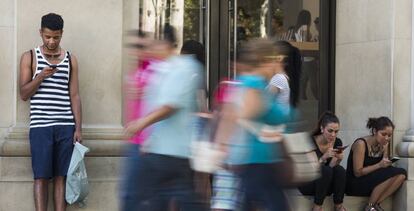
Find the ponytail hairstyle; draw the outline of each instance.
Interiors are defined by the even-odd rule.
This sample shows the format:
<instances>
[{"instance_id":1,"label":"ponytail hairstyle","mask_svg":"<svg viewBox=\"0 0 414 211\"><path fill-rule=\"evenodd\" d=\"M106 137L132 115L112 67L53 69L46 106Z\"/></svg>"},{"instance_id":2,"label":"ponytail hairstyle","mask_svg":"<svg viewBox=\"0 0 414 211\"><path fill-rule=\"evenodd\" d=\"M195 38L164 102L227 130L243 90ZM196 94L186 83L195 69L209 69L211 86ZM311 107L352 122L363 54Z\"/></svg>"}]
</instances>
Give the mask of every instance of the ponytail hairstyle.
<instances>
[{"instance_id":1,"label":"ponytail hairstyle","mask_svg":"<svg viewBox=\"0 0 414 211\"><path fill-rule=\"evenodd\" d=\"M374 129L377 133L377 131L382 130L387 127L392 127L393 131L395 127L395 126L391 120L387 117L383 116L376 118L369 118L366 125L367 128L370 129L372 135L374 135Z\"/></svg>"},{"instance_id":2,"label":"ponytail hairstyle","mask_svg":"<svg viewBox=\"0 0 414 211\"><path fill-rule=\"evenodd\" d=\"M318 121L317 127L316 127L312 133L312 136L316 136L322 134L321 129L321 127L324 128L329 124L331 123L335 123L339 124L340 123L338 118L334 113L330 111L325 111L320 117Z\"/></svg>"},{"instance_id":3,"label":"ponytail hairstyle","mask_svg":"<svg viewBox=\"0 0 414 211\"><path fill-rule=\"evenodd\" d=\"M284 65L284 69L289 79L288 81L290 90L290 105L296 108L299 102L300 85L301 67L302 62L300 53L299 49L293 46L289 42L283 41L276 41L275 44L276 51L276 55L281 55L285 56L282 61Z\"/></svg>"}]
</instances>

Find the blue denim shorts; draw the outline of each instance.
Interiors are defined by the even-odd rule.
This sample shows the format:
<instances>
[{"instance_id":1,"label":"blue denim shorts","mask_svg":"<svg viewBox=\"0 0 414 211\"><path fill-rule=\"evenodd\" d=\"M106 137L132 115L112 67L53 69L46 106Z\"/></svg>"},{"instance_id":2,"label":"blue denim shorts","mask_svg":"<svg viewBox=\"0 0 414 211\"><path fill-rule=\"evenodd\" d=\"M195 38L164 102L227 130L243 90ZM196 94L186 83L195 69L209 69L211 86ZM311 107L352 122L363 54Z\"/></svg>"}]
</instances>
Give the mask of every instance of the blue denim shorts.
<instances>
[{"instance_id":1,"label":"blue denim shorts","mask_svg":"<svg viewBox=\"0 0 414 211\"><path fill-rule=\"evenodd\" d=\"M70 162L74 146L73 141L73 137L75 129L74 125L57 125L53 126L36 128L31 128L29 135L32 160L32 167L34 179L50 179L57 176L66 176Z\"/></svg>"}]
</instances>

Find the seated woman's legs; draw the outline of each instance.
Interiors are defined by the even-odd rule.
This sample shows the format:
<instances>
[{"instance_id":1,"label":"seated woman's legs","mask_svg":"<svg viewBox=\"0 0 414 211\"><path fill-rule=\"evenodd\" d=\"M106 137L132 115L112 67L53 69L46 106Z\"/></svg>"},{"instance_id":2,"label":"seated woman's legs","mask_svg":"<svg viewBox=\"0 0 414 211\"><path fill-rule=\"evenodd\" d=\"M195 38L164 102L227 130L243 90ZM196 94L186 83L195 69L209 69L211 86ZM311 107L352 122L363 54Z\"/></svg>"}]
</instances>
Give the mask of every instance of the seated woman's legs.
<instances>
[{"instance_id":1,"label":"seated woman's legs","mask_svg":"<svg viewBox=\"0 0 414 211\"><path fill-rule=\"evenodd\" d=\"M389 196L393 194L402 184L405 181L406 177L405 175L401 174L400 174L391 178L392 180L390 184L387 189L383 192L382 193L379 198L377 202L377 203L381 203L383 201Z\"/></svg>"},{"instance_id":2,"label":"seated woman's legs","mask_svg":"<svg viewBox=\"0 0 414 211\"><path fill-rule=\"evenodd\" d=\"M374 204L379 203L396 191L400 186L405 179L405 175L401 174L402 175L397 175L386 180L375 187L372 192L370 197L369 202L370 203Z\"/></svg>"},{"instance_id":3,"label":"seated woman's legs","mask_svg":"<svg viewBox=\"0 0 414 211\"><path fill-rule=\"evenodd\" d=\"M333 200L336 208L338 208L342 207L342 203L343 203L345 189L346 179L346 171L342 166L338 165L333 168L333 179L332 184Z\"/></svg>"}]
</instances>

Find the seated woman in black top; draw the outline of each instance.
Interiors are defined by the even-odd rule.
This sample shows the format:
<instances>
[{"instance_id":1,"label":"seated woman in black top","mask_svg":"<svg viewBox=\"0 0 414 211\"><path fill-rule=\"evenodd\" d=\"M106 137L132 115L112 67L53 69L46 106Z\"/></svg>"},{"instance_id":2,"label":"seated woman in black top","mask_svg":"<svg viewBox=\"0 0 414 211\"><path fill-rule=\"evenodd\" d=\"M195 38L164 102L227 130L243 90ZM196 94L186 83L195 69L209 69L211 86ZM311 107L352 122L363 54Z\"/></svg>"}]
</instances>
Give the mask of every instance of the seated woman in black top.
<instances>
[{"instance_id":1,"label":"seated woman in black top","mask_svg":"<svg viewBox=\"0 0 414 211\"><path fill-rule=\"evenodd\" d=\"M339 165L343 157L343 150L339 149L342 145L342 141L337 136L339 129L339 120L332 112L326 112L319 118L318 126L312 134L312 137L317 147L316 150L317 155L321 164L321 177L314 181L299 188L300 192L305 195L314 195L314 202L313 211L321 211L323 202L326 196L333 193L333 198L335 206L334 211L344 211L346 210L343 205L343 201L345 189L345 182L346 176L345 169Z\"/></svg>"},{"instance_id":2,"label":"seated woman in black top","mask_svg":"<svg viewBox=\"0 0 414 211\"><path fill-rule=\"evenodd\" d=\"M389 160L388 145L391 139L394 128L394 125L388 117L380 117L378 118L369 118L367 126L371 131L371 135L360 138L357 139L352 146L348 159L347 174L347 182L346 191L347 195L360 196L369 196L369 202L365 209L367 211L383 211L379 204L396 191L402 184L406 177L406 172L404 169L391 166L392 162Z\"/></svg>"}]
</instances>

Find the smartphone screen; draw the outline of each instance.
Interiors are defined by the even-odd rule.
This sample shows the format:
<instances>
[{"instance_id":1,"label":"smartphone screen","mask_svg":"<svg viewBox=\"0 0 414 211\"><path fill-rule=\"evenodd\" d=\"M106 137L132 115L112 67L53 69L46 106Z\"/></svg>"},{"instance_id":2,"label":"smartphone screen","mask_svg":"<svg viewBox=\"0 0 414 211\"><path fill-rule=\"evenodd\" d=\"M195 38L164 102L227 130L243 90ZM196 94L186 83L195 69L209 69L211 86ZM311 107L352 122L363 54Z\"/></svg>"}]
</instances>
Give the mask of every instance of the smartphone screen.
<instances>
[{"instance_id":1,"label":"smartphone screen","mask_svg":"<svg viewBox=\"0 0 414 211\"><path fill-rule=\"evenodd\" d=\"M394 157L389 160L394 163L395 162L401 159L397 157Z\"/></svg>"},{"instance_id":2,"label":"smartphone screen","mask_svg":"<svg viewBox=\"0 0 414 211\"><path fill-rule=\"evenodd\" d=\"M349 145L344 145L346 146L339 146L335 148L337 152L341 152L345 150Z\"/></svg>"},{"instance_id":3,"label":"smartphone screen","mask_svg":"<svg viewBox=\"0 0 414 211\"><path fill-rule=\"evenodd\" d=\"M53 68L53 69L57 68L58 65L49 65L49 67Z\"/></svg>"}]
</instances>

